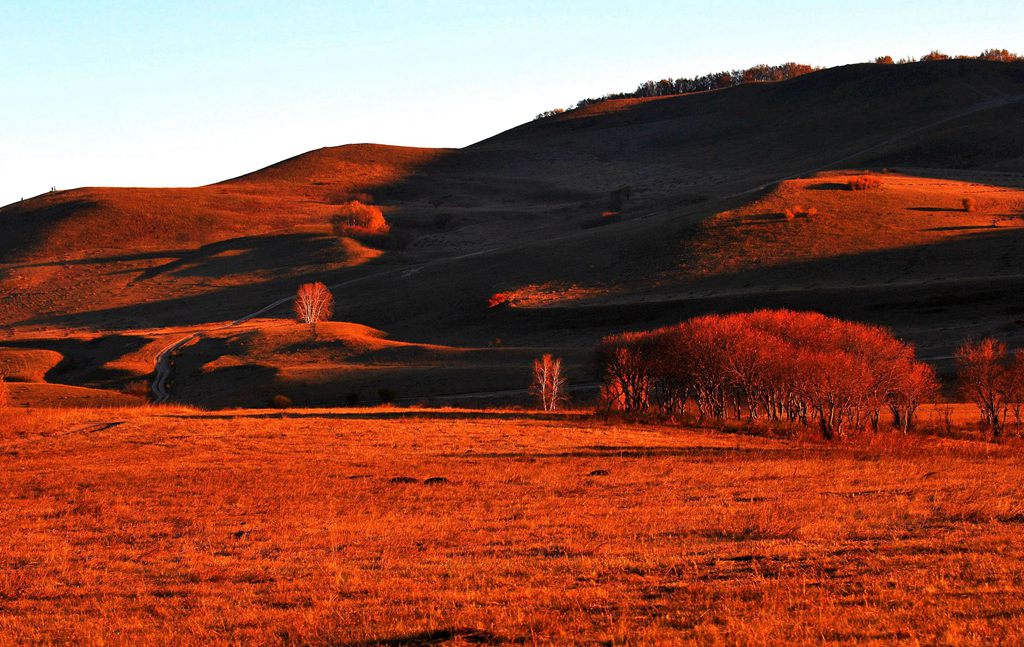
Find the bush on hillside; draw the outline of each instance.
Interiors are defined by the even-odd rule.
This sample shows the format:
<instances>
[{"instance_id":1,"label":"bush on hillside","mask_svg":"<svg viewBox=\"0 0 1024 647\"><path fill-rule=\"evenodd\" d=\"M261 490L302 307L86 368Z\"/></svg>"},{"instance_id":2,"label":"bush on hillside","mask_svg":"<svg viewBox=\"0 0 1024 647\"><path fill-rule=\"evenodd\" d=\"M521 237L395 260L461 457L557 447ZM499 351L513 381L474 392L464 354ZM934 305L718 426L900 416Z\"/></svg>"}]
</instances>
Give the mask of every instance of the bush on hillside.
<instances>
[{"instance_id":1,"label":"bush on hillside","mask_svg":"<svg viewBox=\"0 0 1024 647\"><path fill-rule=\"evenodd\" d=\"M9 405L10 400L9 389L7 385L3 374L0 372L0 408L3 408Z\"/></svg>"},{"instance_id":2,"label":"bush on hillside","mask_svg":"<svg viewBox=\"0 0 1024 647\"><path fill-rule=\"evenodd\" d=\"M826 439L845 436L851 429L876 428L883 408L891 412L893 425L904 431L912 428L917 407L933 395L938 385L931 367L915 360L913 347L900 341L883 328L829 318L819 313L763 310L751 313L701 316L677 325L646 332L632 332L605 337L596 350L602 373L604 406L632 413L642 413L653 409L670 416L681 414L687 401L693 401L700 416L722 421L730 418L817 426Z\"/></svg>"},{"instance_id":3,"label":"bush on hillside","mask_svg":"<svg viewBox=\"0 0 1024 647\"><path fill-rule=\"evenodd\" d=\"M380 207L366 204L358 200L352 200L341 205L339 209L331 219L331 225L335 234L339 236L348 236L364 234L384 234L390 232L390 226L387 222Z\"/></svg>"},{"instance_id":4,"label":"bush on hillside","mask_svg":"<svg viewBox=\"0 0 1024 647\"><path fill-rule=\"evenodd\" d=\"M817 209L813 207L807 208L797 205L785 210L783 214L786 220L791 221L797 218L805 218L809 219L812 218L818 214Z\"/></svg>"},{"instance_id":5,"label":"bush on hillside","mask_svg":"<svg viewBox=\"0 0 1024 647\"><path fill-rule=\"evenodd\" d=\"M974 199L969 197L962 198L962 207L965 212L972 212L976 211L976 203Z\"/></svg>"},{"instance_id":6,"label":"bush on hillside","mask_svg":"<svg viewBox=\"0 0 1024 647\"><path fill-rule=\"evenodd\" d=\"M488 308L496 308L506 306L513 306L513 292L498 292L491 295L488 300Z\"/></svg>"},{"instance_id":7,"label":"bush on hillside","mask_svg":"<svg viewBox=\"0 0 1024 647\"><path fill-rule=\"evenodd\" d=\"M859 176L849 180L847 184L848 190L854 191L874 189L881 186L881 181L877 178L869 176Z\"/></svg>"},{"instance_id":8,"label":"bush on hillside","mask_svg":"<svg viewBox=\"0 0 1024 647\"><path fill-rule=\"evenodd\" d=\"M271 404L274 408L281 409L286 409L292 407L292 400L288 397L284 395L279 394L271 397Z\"/></svg>"}]
</instances>

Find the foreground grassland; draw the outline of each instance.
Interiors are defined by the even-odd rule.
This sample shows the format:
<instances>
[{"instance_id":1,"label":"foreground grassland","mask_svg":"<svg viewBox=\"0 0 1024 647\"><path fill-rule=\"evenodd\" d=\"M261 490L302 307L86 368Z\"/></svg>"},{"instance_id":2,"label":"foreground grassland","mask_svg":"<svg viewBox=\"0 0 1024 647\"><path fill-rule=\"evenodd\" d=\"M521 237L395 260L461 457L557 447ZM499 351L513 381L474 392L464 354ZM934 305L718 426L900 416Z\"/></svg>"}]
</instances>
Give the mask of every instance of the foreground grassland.
<instances>
[{"instance_id":1,"label":"foreground grassland","mask_svg":"<svg viewBox=\"0 0 1024 647\"><path fill-rule=\"evenodd\" d=\"M1024 478L1024 446L883 435L845 445L774 440L668 427L609 424L574 416L546 420L528 414L341 410L217 413L151 408L141 409L14 413L0 431L0 644L42 643L421 644L485 642L782 644L825 641L980 644L1024 642Z\"/></svg>"}]
</instances>

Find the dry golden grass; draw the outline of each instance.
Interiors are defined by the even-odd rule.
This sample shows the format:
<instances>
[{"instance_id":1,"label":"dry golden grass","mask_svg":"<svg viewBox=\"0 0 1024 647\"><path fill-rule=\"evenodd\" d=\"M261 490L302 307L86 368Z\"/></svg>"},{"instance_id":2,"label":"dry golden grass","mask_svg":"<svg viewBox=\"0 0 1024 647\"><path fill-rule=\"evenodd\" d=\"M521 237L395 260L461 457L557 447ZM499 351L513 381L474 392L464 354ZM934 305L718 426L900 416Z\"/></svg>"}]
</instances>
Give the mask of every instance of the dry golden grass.
<instances>
[{"instance_id":1,"label":"dry golden grass","mask_svg":"<svg viewBox=\"0 0 1024 647\"><path fill-rule=\"evenodd\" d=\"M926 245L998 230L1024 226L1024 190L959 181L888 174L874 176L856 175L849 172L832 172L809 178L784 181L763 197L737 209L720 213L706 222L689 246L694 256L687 261L688 268L700 275L727 273L757 267L765 267ZM963 205L964 195L970 195L975 207L968 211ZM871 190L850 190L851 184L859 182ZM787 211L798 217L787 217Z\"/></svg>"},{"instance_id":2,"label":"dry golden grass","mask_svg":"<svg viewBox=\"0 0 1024 647\"><path fill-rule=\"evenodd\" d=\"M15 412L0 432L0 557L0 643L218 644L388 644L508 640L531 643L709 643L776 644L822 642L1008 644L1023 641L1024 550L1017 539L1024 519L1021 446L883 435L862 439L849 446L761 439L666 427L604 424L574 414L552 418L512 412L369 410L305 410L204 413L180 408ZM422 483L433 476L449 480L433 485Z\"/></svg>"},{"instance_id":3,"label":"dry golden grass","mask_svg":"<svg viewBox=\"0 0 1024 647\"><path fill-rule=\"evenodd\" d=\"M0 374L10 381L29 382L43 382L47 372L54 368L63 359L60 353L52 351L37 349L9 348L0 347Z\"/></svg>"}]
</instances>

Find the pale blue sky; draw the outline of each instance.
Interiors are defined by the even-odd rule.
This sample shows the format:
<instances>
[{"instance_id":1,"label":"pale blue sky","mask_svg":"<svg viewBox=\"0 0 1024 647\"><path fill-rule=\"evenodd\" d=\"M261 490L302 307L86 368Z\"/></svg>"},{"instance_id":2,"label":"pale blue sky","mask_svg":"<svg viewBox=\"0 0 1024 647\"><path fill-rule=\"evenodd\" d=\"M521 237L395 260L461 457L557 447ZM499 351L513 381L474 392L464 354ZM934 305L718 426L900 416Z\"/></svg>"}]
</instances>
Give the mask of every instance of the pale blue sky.
<instances>
[{"instance_id":1,"label":"pale blue sky","mask_svg":"<svg viewBox=\"0 0 1024 647\"><path fill-rule=\"evenodd\" d=\"M1024 4L1021 0L900 2L870 0L819 2L519 1L198 2L156 2L0 0L0 205L56 187L95 185L183 186L219 181L319 146L366 142L429 146L463 146L530 119L540 111L609 92L631 90L644 79L695 75L730 68L789 61L828 65L869 60L877 55L919 56L932 49L973 54L994 46L1024 52Z\"/></svg>"}]
</instances>

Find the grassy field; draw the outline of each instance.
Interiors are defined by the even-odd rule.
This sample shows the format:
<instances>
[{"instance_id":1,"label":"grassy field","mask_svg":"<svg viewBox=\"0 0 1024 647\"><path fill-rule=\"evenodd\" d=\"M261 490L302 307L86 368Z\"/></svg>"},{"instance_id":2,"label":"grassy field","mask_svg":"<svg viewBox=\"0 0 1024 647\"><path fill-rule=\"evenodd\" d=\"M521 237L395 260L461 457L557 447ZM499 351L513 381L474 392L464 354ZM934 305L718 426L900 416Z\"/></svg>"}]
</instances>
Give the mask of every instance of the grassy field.
<instances>
[{"instance_id":1,"label":"grassy field","mask_svg":"<svg viewBox=\"0 0 1024 647\"><path fill-rule=\"evenodd\" d=\"M1024 519L1024 446L882 433L835 445L808 439L778 440L672 427L605 423L577 414L548 417L519 412L410 411L395 409L201 412L176 408L8 411L0 436L0 610L0 644L453 644L481 642L786 644L818 642L1008 644L1024 641L1024 548L1018 540Z\"/></svg>"}]
</instances>

